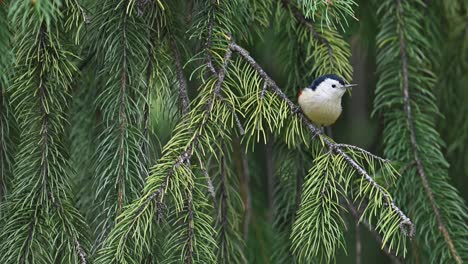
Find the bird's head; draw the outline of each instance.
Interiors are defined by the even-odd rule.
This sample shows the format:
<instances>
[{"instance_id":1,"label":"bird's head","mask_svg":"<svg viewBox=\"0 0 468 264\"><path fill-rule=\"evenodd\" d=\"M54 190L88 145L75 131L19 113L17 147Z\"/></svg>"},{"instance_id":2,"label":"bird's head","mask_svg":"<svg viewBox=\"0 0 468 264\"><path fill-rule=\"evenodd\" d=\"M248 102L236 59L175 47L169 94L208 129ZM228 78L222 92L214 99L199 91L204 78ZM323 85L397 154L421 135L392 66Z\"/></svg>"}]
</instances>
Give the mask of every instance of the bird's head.
<instances>
[{"instance_id":1,"label":"bird's head","mask_svg":"<svg viewBox=\"0 0 468 264\"><path fill-rule=\"evenodd\" d=\"M338 76L333 74L328 74L322 76L318 78L309 86L303 89L310 89L315 95L319 95L321 97L332 99L338 99L342 97L346 90L356 85L354 84L345 84L344 80ZM299 97L302 93L302 91L299 91Z\"/></svg>"}]
</instances>

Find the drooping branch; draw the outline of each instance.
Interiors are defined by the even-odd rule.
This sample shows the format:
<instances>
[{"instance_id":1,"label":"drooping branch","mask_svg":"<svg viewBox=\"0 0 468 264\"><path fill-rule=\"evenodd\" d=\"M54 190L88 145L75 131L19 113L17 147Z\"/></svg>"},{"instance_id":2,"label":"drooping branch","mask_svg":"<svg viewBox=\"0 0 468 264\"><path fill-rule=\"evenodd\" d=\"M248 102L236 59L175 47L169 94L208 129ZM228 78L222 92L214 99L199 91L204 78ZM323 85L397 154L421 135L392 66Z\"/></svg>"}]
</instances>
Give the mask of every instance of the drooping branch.
<instances>
[{"instance_id":1,"label":"drooping branch","mask_svg":"<svg viewBox=\"0 0 468 264\"><path fill-rule=\"evenodd\" d=\"M57 183L54 177L59 165L64 158L59 147L61 141L56 139L63 137L63 133L58 126L55 117L63 114L62 105L54 105L52 96L55 93L53 84L50 80L57 77L50 73L49 65L51 58L56 59L59 53L57 50L51 51L50 49L52 37L49 32L45 22L41 22L35 41L38 42L33 44L37 57L34 58L35 68L34 76L35 80L31 82L31 97L38 116L32 118L38 122L39 130L39 139L33 134L34 140L39 140L35 144L37 147L37 152L26 151L32 155L38 154L38 165L37 172L39 177L38 184L33 186L31 190L31 194L23 194L21 189L25 189L28 187L20 186L15 191L22 195L20 199L27 197L27 203L21 202L23 207L27 204L33 210L29 211L29 223L27 226L27 235L24 241L21 241L20 253L18 257L20 263L26 263L31 261L31 253L36 233L40 234L43 232L42 227L38 227L41 221L40 216L56 211L61 222L57 225L63 228L63 232L69 237L75 246L75 253L81 264L86 264L86 254L84 249L79 241L75 228L71 222L71 216L65 212L63 202L59 199L61 190L57 189ZM28 119L20 121L22 127L32 125ZM32 134L21 135L22 141L29 141L28 137ZM47 203L53 204L53 210L49 211ZM24 107L25 101L22 101L17 107ZM18 60L23 62L24 58L21 56ZM65 97L65 89L60 96ZM23 164L17 166L22 170ZM30 167L27 174L31 173ZM28 168L32 165L27 164ZM17 172L19 176L22 173Z\"/></svg>"},{"instance_id":2,"label":"drooping branch","mask_svg":"<svg viewBox=\"0 0 468 264\"><path fill-rule=\"evenodd\" d=\"M231 50L237 53L245 59L257 72L267 84L269 89L285 102L290 108L292 114L298 116L313 136L319 136L321 141L327 146L330 151L342 157L346 163L350 166L383 197L383 204L391 208L400 218L400 228L405 234L411 237L414 235L414 225L411 221L394 203L391 198L374 179L370 176L368 172L344 151L338 144L331 141L331 140L324 136L321 130L314 126L302 112L298 111L298 106L293 103L276 84L272 78L268 76L261 66L253 59L245 49L233 42L228 46Z\"/></svg>"},{"instance_id":3,"label":"drooping branch","mask_svg":"<svg viewBox=\"0 0 468 264\"><path fill-rule=\"evenodd\" d=\"M179 88L179 96L181 107L181 112L183 116L189 112L189 103L190 103L188 95L188 87L186 78L183 72L183 69L181 56L176 43L175 38L171 35L169 38L170 46L173 53L177 76Z\"/></svg>"},{"instance_id":4,"label":"drooping branch","mask_svg":"<svg viewBox=\"0 0 468 264\"><path fill-rule=\"evenodd\" d=\"M214 24L214 14L210 11L208 15L209 17L208 25L206 42L205 45L205 52L206 66L211 74L212 75L216 75L218 74L216 69L214 65L211 53L212 43L212 39ZM227 107L229 111L233 114L236 125L238 128L239 133L241 136L245 134L245 131L239 118L233 106L226 101L221 93L218 93L217 95L223 104Z\"/></svg>"},{"instance_id":5,"label":"drooping branch","mask_svg":"<svg viewBox=\"0 0 468 264\"><path fill-rule=\"evenodd\" d=\"M206 53L206 60L207 66L211 73L215 75L217 74L217 71L214 66L212 59L211 50L210 52L212 45L212 39L214 23L214 14L211 12L209 12L209 16L208 27L207 37L205 45Z\"/></svg>"},{"instance_id":6,"label":"drooping branch","mask_svg":"<svg viewBox=\"0 0 468 264\"><path fill-rule=\"evenodd\" d=\"M140 158L142 174L146 177L148 175L149 167L149 136L150 114L150 97L152 73L154 67L152 58L153 54L152 44L147 45L148 53L147 51L148 59L148 63L146 67L146 88L143 109L143 114L141 123L142 127L142 133L143 139L141 140L140 147L141 151L140 154Z\"/></svg>"},{"instance_id":7,"label":"drooping branch","mask_svg":"<svg viewBox=\"0 0 468 264\"><path fill-rule=\"evenodd\" d=\"M192 157L194 148L198 145L201 134L199 133L195 135L184 151L180 154L166 175L163 181L158 189L149 196L136 212L136 215L139 215L144 208L153 200L157 198L157 210L158 218L162 213L160 209L163 208L164 200L163 200L165 196L161 194L163 194L167 187L174 174L176 169L184 164L188 163ZM218 77L213 90L205 106L205 110L204 114L205 118L201 121L197 130L195 131L201 131L200 128L204 127L207 123L210 117L213 110L213 103L218 97L217 95L219 94L226 75L227 69L230 59L232 55L232 51L228 49L225 54L223 67L219 70Z\"/></svg>"},{"instance_id":8,"label":"drooping branch","mask_svg":"<svg viewBox=\"0 0 468 264\"><path fill-rule=\"evenodd\" d=\"M82 246L79 241L76 238L74 239L75 249L79 259L80 264L85 264L87 263L86 258L86 254Z\"/></svg>"},{"instance_id":9,"label":"drooping branch","mask_svg":"<svg viewBox=\"0 0 468 264\"><path fill-rule=\"evenodd\" d=\"M233 137L233 147L235 159L236 166L238 174L239 181L240 187L240 192L244 206L243 232L243 237L246 242L248 238L250 226L250 221L252 213L252 201L250 185L250 174L247 156L246 157L245 149L238 137Z\"/></svg>"},{"instance_id":10,"label":"drooping branch","mask_svg":"<svg viewBox=\"0 0 468 264\"><path fill-rule=\"evenodd\" d=\"M213 200L213 207L217 213L218 207L215 190L212 179L211 178L208 172L203 160L198 156L197 155L200 168L206 180L207 188L212 200Z\"/></svg>"},{"instance_id":11,"label":"drooping branch","mask_svg":"<svg viewBox=\"0 0 468 264\"><path fill-rule=\"evenodd\" d=\"M362 153L367 155L383 163L389 163L390 161L390 160L380 157L366 150L356 146L347 144L336 144L336 146L345 149L350 149L355 150Z\"/></svg>"},{"instance_id":12,"label":"drooping branch","mask_svg":"<svg viewBox=\"0 0 468 264\"><path fill-rule=\"evenodd\" d=\"M123 49L122 63L120 84L119 105L119 127L118 152L119 160L117 181L118 183L117 189L118 201L117 215L119 215L122 209L123 203L123 191L125 168L124 169L125 159L125 145L127 126L128 126L127 122L126 103L125 97L127 93L127 83L129 78L128 73L128 67L127 48ZM124 16L122 31L123 35L123 43L127 44L127 16Z\"/></svg>"},{"instance_id":13,"label":"drooping branch","mask_svg":"<svg viewBox=\"0 0 468 264\"><path fill-rule=\"evenodd\" d=\"M233 115L235 123L238 129L239 135L242 136L245 134L245 129L244 129L241 121L236 112L234 108L224 97L220 92L217 96L218 96L220 100L227 108Z\"/></svg>"},{"instance_id":14,"label":"drooping branch","mask_svg":"<svg viewBox=\"0 0 468 264\"><path fill-rule=\"evenodd\" d=\"M187 199L186 203L187 216L185 220L185 224L187 225L187 230L186 245L187 249L185 259L186 264L191 264L194 256L194 245L195 241L194 232L194 218L193 197L193 186L190 186L186 192Z\"/></svg>"},{"instance_id":15,"label":"drooping branch","mask_svg":"<svg viewBox=\"0 0 468 264\"><path fill-rule=\"evenodd\" d=\"M329 57L332 63L335 61L334 56L333 49L331 45L328 40L318 33L316 29L313 26L311 21L305 17L299 9L290 3L290 0L280 0L282 3L284 8L289 8L294 16L300 24L307 28L307 29L313 36L315 38L326 47L328 51Z\"/></svg>"},{"instance_id":16,"label":"drooping branch","mask_svg":"<svg viewBox=\"0 0 468 264\"><path fill-rule=\"evenodd\" d=\"M229 228L228 223L228 201L226 171L226 164L225 157L222 155L220 163L220 186L219 190L220 200L220 213L218 217L217 222L219 222L220 230L219 234L222 245L221 247L222 251L221 253L223 257L228 255L227 249L228 251L228 246L229 242L227 238L227 233Z\"/></svg>"},{"instance_id":17,"label":"drooping branch","mask_svg":"<svg viewBox=\"0 0 468 264\"><path fill-rule=\"evenodd\" d=\"M401 264L402 262L400 258L398 257L394 251L390 250L388 246L383 244L383 240L379 233L371 226L368 222L361 218L362 216L362 212L361 212L357 209L353 203L345 199L343 199L346 206L348 210L353 217L356 221L356 222L364 225L372 235L376 241L378 243L383 246L383 250L388 257L392 260L394 264Z\"/></svg>"},{"instance_id":18,"label":"drooping branch","mask_svg":"<svg viewBox=\"0 0 468 264\"><path fill-rule=\"evenodd\" d=\"M423 163L419 155L416 131L412 114L412 110L410 98L409 83L409 75L408 71L409 67L406 45L406 37L401 29L398 36L399 38L399 50L401 62L401 72L403 80L402 84L403 86L403 95L404 111L406 115L407 123L409 131L412 152L416 166L417 172L421 179L425 191L428 197L438 225L438 227L448 245L451 254L454 260L458 263L462 263L461 259L455 248L453 241L442 218L441 214L428 181ZM397 11L400 17L403 18L405 14L400 0L396 0L397 7Z\"/></svg>"},{"instance_id":19,"label":"drooping branch","mask_svg":"<svg viewBox=\"0 0 468 264\"><path fill-rule=\"evenodd\" d=\"M0 142L0 161L2 166L0 169L0 202L3 198L5 192L6 194L6 179L3 166L4 153L4 149L6 149L6 145L2 139ZM0 87L0 108L2 112L3 110L4 97L3 92L3 87ZM0 138L3 139L3 130L4 125L3 123L3 119L0 119ZM2 118L1 115L0 118Z\"/></svg>"}]
</instances>

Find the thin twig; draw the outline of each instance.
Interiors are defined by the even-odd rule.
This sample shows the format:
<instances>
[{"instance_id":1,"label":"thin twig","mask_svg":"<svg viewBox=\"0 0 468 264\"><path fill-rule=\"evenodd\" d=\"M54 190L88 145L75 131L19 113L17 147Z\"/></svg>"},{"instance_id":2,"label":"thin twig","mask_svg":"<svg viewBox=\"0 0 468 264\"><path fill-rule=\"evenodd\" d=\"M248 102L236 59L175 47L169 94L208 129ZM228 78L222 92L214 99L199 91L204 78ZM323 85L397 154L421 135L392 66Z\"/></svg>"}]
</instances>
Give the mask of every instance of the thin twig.
<instances>
[{"instance_id":1,"label":"thin twig","mask_svg":"<svg viewBox=\"0 0 468 264\"><path fill-rule=\"evenodd\" d=\"M250 174L248 165L248 161L246 155L244 147L241 142L240 138L235 135L232 139L233 148L234 152L236 170L238 174L240 191L241 196L244 207L243 234L244 240L247 240L249 233L252 206L251 203L250 178Z\"/></svg>"},{"instance_id":2,"label":"thin twig","mask_svg":"<svg viewBox=\"0 0 468 264\"><path fill-rule=\"evenodd\" d=\"M4 141L5 135L6 133L8 137L8 125L5 127L6 124L3 123L4 119L2 117L0 120L0 137L2 140L0 140L0 160L1 164L0 171L0 204L2 201L4 196L7 192L7 189L6 174L5 170L9 170L10 165L9 167L8 159L9 158L5 157L7 154L5 150L7 149L7 143L5 139ZM0 87L0 107L1 111L4 111L4 105L6 98L5 100L6 95L4 94L3 87ZM6 166L4 166L4 158L6 158ZM5 156L4 157L4 152L5 152Z\"/></svg>"},{"instance_id":3,"label":"thin twig","mask_svg":"<svg viewBox=\"0 0 468 264\"><path fill-rule=\"evenodd\" d=\"M387 192L383 190L381 186L377 184L375 180L371 177L367 171L363 168L341 148L336 144L323 135L323 132L312 124L306 116L302 112L298 111L297 112L298 106L293 103L276 84L273 79L267 75L261 66L251 57L247 51L235 43L234 42L229 45L230 49L236 52L246 60L268 84L268 87L290 107L291 113L297 115L313 136L319 135L321 140L329 149L329 150L342 157L346 163L347 163L383 197L384 204L392 209L400 218L400 227L403 233L411 237L414 235L414 225L408 217L396 206Z\"/></svg>"},{"instance_id":4,"label":"thin twig","mask_svg":"<svg viewBox=\"0 0 468 264\"><path fill-rule=\"evenodd\" d=\"M455 248L453 241L447 229L428 181L423 163L419 156L418 146L416 136L416 132L412 112L409 88L408 58L406 52L406 40L402 30L399 30L399 46L400 56L402 63L403 89L404 109L408 125L412 150L417 170L422 182L425 191L429 199L433 211L435 215L438 227L448 245L450 253L457 263L462 263L461 259ZM400 18L403 18L405 14L400 0L396 0L398 10Z\"/></svg>"},{"instance_id":5,"label":"thin twig","mask_svg":"<svg viewBox=\"0 0 468 264\"><path fill-rule=\"evenodd\" d=\"M123 47L123 55L121 69L121 79L119 95L119 110L118 112L119 116L118 120L119 122L118 155L117 196L118 200L117 215L120 215L123 205L124 182L124 178L126 173L124 157L126 153L125 141L127 134L127 126L128 126L126 106L127 101L125 97L127 96L127 84L129 77L128 69L127 64L127 47ZM128 43L127 36L127 20L128 16L124 15L123 19L122 28L123 43Z\"/></svg>"},{"instance_id":6,"label":"thin twig","mask_svg":"<svg viewBox=\"0 0 468 264\"><path fill-rule=\"evenodd\" d=\"M383 163L388 163L391 161L387 159L385 159L374 154L366 150L356 146L347 144L336 144L337 147L348 149L356 150L365 154L373 158L382 162Z\"/></svg>"},{"instance_id":7,"label":"thin twig","mask_svg":"<svg viewBox=\"0 0 468 264\"><path fill-rule=\"evenodd\" d=\"M212 39L214 23L214 15L210 10L209 14L208 31L207 38L205 46L206 52L206 60L207 66L211 73L215 75L217 74L217 71L213 64L211 52L212 43Z\"/></svg>"},{"instance_id":8,"label":"thin twig","mask_svg":"<svg viewBox=\"0 0 468 264\"><path fill-rule=\"evenodd\" d=\"M260 96L260 99L264 99L264 97L268 87L267 88L267 83L265 82L264 81Z\"/></svg>"},{"instance_id":9,"label":"thin twig","mask_svg":"<svg viewBox=\"0 0 468 264\"><path fill-rule=\"evenodd\" d=\"M245 130L234 108L229 102L225 100L224 96L221 93L217 94L217 95L223 104L227 107L229 111L233 114L235 122L238 128L239 133L241 136L245 134Z\"/></svg>"},{"instance_id":10,"label":"thin twig","mask_svg":"<svg viewBox=\"0 0 468 264\"><path fill-rule=\"evenodd\" d=\"M35 227L36 223L36 219L33 215L29 224L28 231L28 235L26 240L21 250L22 253L21 254L20 263L26 263L26 258L29 252L30 248L29 248L31 244Z\"/></svg>"},{"instance_id":11,"label":"thin twig","mask_svg":"<svg viewBox=\"0 0 468 264\"><path fill-rule=\"evenodd\" d=\"M193 149L198 145L199 141L200 134L197 134L188 145L186 149L180 154L166 175L164 179L159 188L148 197L138 209L135 214L137 216L147 207L150 202L156 199L157 203L157 210L158 218L161 218L162 216L161 208L163 208L164 201L163 200L165 196L161 194L165 193L165 191L177 168L189 162L191 158L193 153ZM215 84L215 86L209 99L205 106L205 117L199 125L199 128L205 126L209 119L213 109L213 100L219 97L215 96L220 92L224 79L226 75L227 69L230 59L232 55L232 51L228 49L225 54L224 59L224 63L218 74L218 78ZM201 129L197 129L196 131L201 131Z\"/></svg>"},{"instance_id":12,"label":"thin twig","mask_svg":"<svg viewBox=\"0 0 468 264\"><path fill-rule=\"evenodd\" d=\"M87 263L86 258L86 254L83 248L77 239L76 238L74 239L75 249L79 258L79 260L80 264L85 264Z\"/></svg>"},{"instance_id":13,"label":"thin twig","mask_svg":"<svg viewBox=\"0 0 468 264\"><path fill-rule=\"evenodd\" d=\"M349 201L347 199L343 199L351 215L353 216L356 221L364 225L373 236L376 241L381 245L383 245L383 250L388 257L392 260L394 264L398 264L402 263L401 258L397 257L396 253L388 248L388 246L383 244L383 241L381 236L380 235L368 222L361 218L362 213L358 211L354 204L353 204Z\"/></svg>"},{"instance_id":14,"label":"thin twig","mask_svg":"<svg viewBox=\"0 0 468 264\"><path fill-rule=\"evenodd\" d=\"M207 169L204 164L205 163L201 160L200 156L197 156L202 172L206 179L208 191L213 201L213 206L215 210L216 213L218 209L218 207L216 197L215 189L211 178L208 173Z\"/></svg>"},{"instance_id":15,"label":"thin twig","mask_svg":"<svg viewBox=\"0 0 468 264\"><path fill-rule=\"evenodd\" d=\"M194 256L194 242L195 244L194 237L194 223L193 219L194 215L193 208L193 186L190 186L189 190L186 191L187 199L187 216L185 220L187 227L187 236L186 259L185 263L190 264L192 263L192 260Z\"/></svg>"},{"instance_id":16,"label":"thin twig","mask_svg":"<svg viewBox=\"0 0 468 264\"><path fill-rule=\"evenodd\" d=\"M219 234L220 236L220 240L223 245L221 248L223 251L221 256L228 256L228 251L227 253L228 247L229 242L227 237L227 233L229 228L228 219L228 195L227 191L226 172L226 166L225 157L221 155L220 168L220 183L219 192L221 205L220 212L219 216L217 220L221 226Z\"/></svg>"},{"instance_id":17,"label":"thin twig","mask_svg":"<svg viewBox=\"0 0 468 264\"><path fill-rule=\"evenodd\" d=\"M148 54L147 52L148 58L148 62L146 70L146 91L143 109L142 125L143 129L142 133L143 137L140 144L140 161L141 171L142 175L146 178L149 174L149 140L150 142L149 135L149 128L150 106L150 100L151 80L153 68L153 59L152 61L153 52L152 45L148 43ZM150 35L150 39L152 39L152 35Z\"/></svg>"},{"instance_id":18,"label":"thin twig","mask_svg":"<svg viewBox=\"0 0 468 264\"><path fill-rule=\"evenodd\" d=\"M321 43L325 46L327 47L328 53L332 63L333 65L335 60L334 58L333 49L329 41L318 33L316 29L312 26L312 22L305 17L300 10L290 3L290 0L281 0L282 3L285 8L289 7L291 11L294 16L301 24L307 28L307 29L313 36L315 38Z\"/></svg>"},{"instance_id":19,"label":"thin twig","mask_svg":"<svg viewBox=\"0 0 468 264\"><path fill-rule=\"evenodd\" d=\"M205 45L206 65L212 75L217 75L217 71L214 65L212 58L211 51L210 52L212 45L212 38L214 23L214 14L210 11L209 15L208 30L207 39ZM233 115L240 134L240 135L244 135L245 131L239 118L233 106L229 104L225 99L224 101L224 97L221 93L217 93L217 95L221 100L222 103L226 105L226 107L230 110Z\"/></svg>"},{"instance_id":20,"label":"thin twig","mask_svg":"<svg viewBox=\"0 0 468 264\"><path fill-rule=\"evenodd\" d=\"M188 88L187 81L183 72L183 68L182 63L181 56L177 47L176 41L175 40L172 34L169 38L170 45L174 56L176 71L179 87L179 97L181 105L181 111L182 115L184 115L188 113L189 109L189 103L190 103L188 95Z\"/></svg>"}]
</instances>

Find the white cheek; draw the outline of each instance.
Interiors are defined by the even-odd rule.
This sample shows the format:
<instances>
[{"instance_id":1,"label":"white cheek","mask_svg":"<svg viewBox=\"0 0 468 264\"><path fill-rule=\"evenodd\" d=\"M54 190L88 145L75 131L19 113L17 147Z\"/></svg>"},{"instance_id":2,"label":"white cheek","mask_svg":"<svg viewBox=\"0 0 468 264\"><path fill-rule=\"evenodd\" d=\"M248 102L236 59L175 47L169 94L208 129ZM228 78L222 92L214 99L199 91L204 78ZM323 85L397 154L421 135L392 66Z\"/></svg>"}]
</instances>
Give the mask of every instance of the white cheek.
<instances>
[{"instance_id":1,"label":"white cheek","mask_svg":"<svg viewBox=\"0 0 468 264\"><path fill-rule=\"evenodd\" d=\"M332 91L335 96L339 96L339 97L343 96L344 92L345 94L345 89L339 88L334 88Z\"/></svg>"}]
</instances>

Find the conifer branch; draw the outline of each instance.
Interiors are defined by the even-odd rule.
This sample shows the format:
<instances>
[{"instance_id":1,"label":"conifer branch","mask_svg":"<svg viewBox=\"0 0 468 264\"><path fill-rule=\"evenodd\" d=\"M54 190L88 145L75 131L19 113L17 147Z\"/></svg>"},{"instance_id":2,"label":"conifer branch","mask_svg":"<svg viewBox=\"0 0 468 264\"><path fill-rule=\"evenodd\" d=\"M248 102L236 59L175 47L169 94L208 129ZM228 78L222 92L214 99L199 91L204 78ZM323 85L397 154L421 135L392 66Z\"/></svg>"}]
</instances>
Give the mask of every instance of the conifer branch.
<instances>
[{"instance_id":1,"label":"conifer branch","mask_svg":"<svg viewBox=\"0 0 468 264\"><path fill-rule=\"evenodd\" d=\"M141 151L141 156L140 161L142 165L142 175L148 175L149 167L149 145L150 141L149 136L150 114L150 105L151 95L150 91L151 87L152 72L154 67L152 58L153 54L153 50L150 44L148 46L148 63L146 69L146 89L144 101L142 121L142 134L143 138L142 138L140 147Z\"/></svg>"},{"instance_id":2,"label":"conifer branch","mask_svg":"<svg viewBox=\"0 0 468 264\"><path fill-rule=\"evenodd\" d=\"M194 222L193 193L193 186L190 186L186 193L187 199L187 205L186 203L187 211L186 223L187 227L187 243L186 241L187 247L187 252L185 257L186 261L187 264L191 264L194 256Z\"/></svg>"},{"instance_id":3,"label":"conifer branch","mask_svg":"<svg viewBox=\"0 0 468 264\"><path fill-rule=\"evenodd\" d=\"M419 156L418 146L416 132L412 112L409 87L408 60L406 53L406 44L405 37L401 29L398 36L399 38L399 50L401 62L403 83L403 93L404 111L406 115L408 128L409 129L411 146L418 174L420 177L425 191L429 199L430 203L438 224L438 227L444 238L448 246L452 256L457 263L462 263L461 259L455 248L454 244L444 222L428 181L423 163ZM398 14L400 18L403 18L405 14L400 0L396 0Z\"/></svg>"},{"instance_id":4,"label":"conifer branch","mask_svg":"<svg viewBox=\"0 0 468 264\"><path fill-rule=\"evenodd\" d=\"M346 201L345 202L348 209L348 210L355 219L357 223L357 224L362 223L368 230L372 235L376 241L378 243L381 245L383 250L388 257L392 260L394 264L400 264L402 263L401 258L397 257L396 252L390 250L388 246L384 244L383 245L383 240L379 233L369 224L366 220L362 219L362 213L358 211L354 204L346 199L342 199Z\"/></svg>"},{"instance_id":5,"label":"conifer branch","mask_svg":"<svg viewBox=\"0 0 468 264\"><path fill-rule=\"evenodd\" d=\"M164 202L164 195L162 195L166 189L166 187L173 176L176 169L184 164L188 163L192 157L194 148L198 145L199 141L200 134L196 134L188 145L186 149L179 156L174 163L171 168L166 175L163 181L157 191L153 192L145 201L136 212L136 215L139 215L148 204L157 197L158 209L158 215L162 213L159 210ZM230 59L232 55L232 51L228 49L225 54L224 59L224 63L218 74L218 78L213 89L212 93L205 106L204 118L199 125L197 131L201 131L201 128L206 125L211 115L213 109L213 105L214 99L218 98L217 96L220 92L222 85L226 75L227 69Z\"/></svg>"},{"instance_id":6,"label":"conifer branch","mask_svg":"<svg viewBox=\"0 0 468 264\"><path fill-rule=\"evenodd\" d=\"M21 254L20 263L23 264L26 262L26 258L29 252L30 246L32 241L34 230L36 223L36 218L33 216L31 216L31 220L29 224L27 238L20 251L21 251Z\"/></svg>"},{"instance_id":7,"label":"conifer branch","mask_svg":"<svg viewBox=\"0 0 468 264\"><path fill-rule=\"evenodd\" d=\"M340 148L356 150L357 151L365 154L377 160L378 160L383 163L387 163L391 161L387 159L385 159L374 154L366 150L356 146L347 144L343 144L339 143L341 144L336 144L336 146Z\"/></svg>"},{"instance_id":8,"label":"conifer branch","mask_svg":"<svg viewBox=\"0 0 468 264\"><path fill-rule=\"evenodd\" d=\"M21 263L36 262L37 251L42 252L40 257L43 261L49 258L59 262L61 257L77 258L81 263L86 263L85 251L78 239L82 236L78 227L83 222L80 215L70 203L70 192L67 176L70 171L66 152L63 147L65 113L71 81L76 69L74 64L68 62L75 56L69 51L62 49L66 44L58 42L57 34L64 34L56 24L68 21L69 17L49 24L39 15L40 19L24 11L23 20L28 21L28 25L18 31L16 75L12 87L16 113L21 129L21 142L16 165L14 190L6 203L9 216L1 219L6 221L2 228L0 243L0 262L5 263L17 262ZM53 238L53 244L59 247L69 247L71 252L55 252L42 243L42 239ZM68 11L74 12L71 2L67 2ZM21 8L16 5L14 11L18 12ZM79 245L73 252L73 245Z\"/></svg>"},{"instance_id":9,"label":"conifer branch","mask_svg":"<svg viewBox=\"0 0 468 264\"><path fill-rule=\"evenodd\" d=\"M117 179L118 185L117 189L118 195L118 202L117 215L119 215L121 211L123 204L123 179L125 171L124 165L125 163L125 159L124 155L125 149L125 143L127 124L127 117L125 108L126 104L125 98L127 91L128 70L127 61L127 49L126 46L123 50L122 61L120 85L119 104L119 123L118 156L119 154L118 171ZM123 20L123 25L122 29L123 37L123 43L127 43L127 15L124 15Z\"/></svg>"},{"instance_id":10,"label":"conifer branch","mask_svg":"<svg viewBox=\"0 0 468 264\"><path fill-rule=\"evenodd\" d=\"M217 71L214 66L212 59L211 51L212 43L212 39L214 24L214 14L211 12L209 12L208 30L207 35L205 47L206 51L206 60L207 66L211 73L215 75L217 74Z\"/></svg>"},{"instance_id":11,"label":"conifer branch","mask_svg":"<svg viewBox=\"0 0 468 264\"><path fill-rule=\"evenodd\" d=\"M0 171L0 203L3 199L3 198L7 191L7 171L9 166L7 158L8 153L6 152L8 146L6 140L8 136L8 129L5 124L6 118L4 118L4 112L8 106L6 104L6 96L3 91L3 87L0 85L0 109L1 113L0 120L0 166L1 164Z\"/></svg>"},{"instance_id":12,"label":"conifer branch","mask_svg":"<svg viewBox=\"0 0 468 264\"><path fill-rule=\"evenodd\" d=\"M233 146L235 158L236 166L238 172L240 184L240 191L242 199L244 206L243 235L243 239L246 241L248 238L249 232L250 222L252 211L252 200L250 186L250 174L248 162L245 150L239 137L233 137Z\"/></svg>"},{"instance_id":13,"label":"conifer branch","mask_svg":"<svg viewBox=\"0 0 468 264\"><path fill-rule=\"evenodd\" d=\"M400 217L400 228L404 234L410 237L414 236L414 225L409 218L405 215L403 211L396 206L389 195L375 181L363 167L362 167L341 148L335 143L330 140L326 137L324 137L322 131L313 125L303 113L296 109L300 109L293 103L267 74L263 69L249 54L245 49L233 42L228 46L232 51L236 52L241 56L254 68L264 81L268 83L268 87L290 107L291 113L297 115L313 136L320 136L320 140L328 147L330 151L340 156L365 180L379 193L382 194L384 205L389 207Z\"/></svg>"},{"instance_id":14,"label":"conifer branch","mask_svg":"<svg viewBox=\"0 0 468 264\"><path fill-rule=\"evenodd\" d=\"M9 101L9 94L6 89L9 87L9 78L10 72L13 62L13 57L11 53L11 35L10 28L8 24L7 8L6 4L0 5L0 54L2 54L0 57L0 202L2 202L10 186L13 163L14 150L14 145L13 134L16 123L14 117L11 112L11 105Z\"/></svg>"},{"instance_id":15,"label":"conifer branch","mask_svg":"<svg viewBox=\"0 0 468 264\"><path fill-rule=\"evenodd\" d=\"M317 40L325 46L326 46L328 51L329 57L333 65L335 60L334 58L333 49L329 41L318 33L317 31L312 25L311 21L305 17L299 9L290 3L290 0L280 0L282 3L284 8L288 8L289 7L292 13L298 22L308 29L307 30L317 39Z\"/></svg>"},{"instance_id":16,"label":"conifer branch","mask_svg":"<svg viewBox=\"0 0 468 264\"><path fill-rule=\"evenodd\" d=\"M86 254L82 246L79 241L75 238L74 240L76 253L77 253L80 263L81 264L85 264L87 263L86 258Z\"/></svg>"},{"instance_id":17,"label":"conifer branch","mask_svg":"<svg viewBox=\"0 0 468 264\"><path fill-rule=\"evenodd\" d=\"M212 179L208 173L207 169L204 164L204 163L198 155L198 161L200 165L200 168L202 172L206 179L208 191L213 201L213 206L216 212L217 212L218 208L215 190Z\"/></svg>"},{"instance_id":18,"label":"conifer branch","mask_svg":"<svg viewBox=\"0 0 468 264\"><path fill-rule=\"evenodd\" d=\"M227 101L221 93L220 93L216 96L218 96L220 100L227 108L233 115L235 123L238 129L240 137L241 136L245 134L245 130L243 126L241 121L232 105Z\"/></svg>"},{"instance_id":19,"label":"conifer branch","mask_svg":"<svg viewBox=\"0 0 468 264\"><path fill-rule=\"evenodd\" d=\"M211 53L212 43L212 39L214 24L214 15L212 11L210 10L208 14L209 18L208 23L207 36L205 44L206 65L212 75L217 75L217 71L214 65ZM225 104L228 109L230 110L233 115L240 135L244 135L245 131L239 118L235 110L232 105L230 105L225 99L224 101L224 96L220 93L216 94L224 105Z\"/></svg>"},{"instance_id":20,"label":"conifer branch","mask_svg":"<svg viewBox=\"0 0 468 264\"><path fill-rule=\"evenodd\" d=\"M222 155L220 163L220 184L219 193L221 202L220 203L220 214L217 220L220 224L220 240L222 244L221 248L222 252L221 251L221 256L228 256L228 245L229 241L227 239L228 219L228 204L226 176L226 164L225 157Z\"/></svg>"},{"instance_id":21,"label":"conifer branch","mask_svg":"<svg viewBox=\"0 0 468 264\"><path fill-rule=\"evenodd\" d=\"M177 76L179 88L179 98L181 106L181 112L183 116L189 112L189 103L190 103L188 95L188 88L187 81L183 72L183 69L181 56L176 43L175 39L171 34L169 37L170 46L173 53Z\"/></svg>"}]
</instances>

